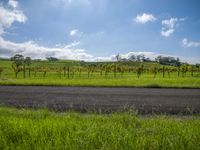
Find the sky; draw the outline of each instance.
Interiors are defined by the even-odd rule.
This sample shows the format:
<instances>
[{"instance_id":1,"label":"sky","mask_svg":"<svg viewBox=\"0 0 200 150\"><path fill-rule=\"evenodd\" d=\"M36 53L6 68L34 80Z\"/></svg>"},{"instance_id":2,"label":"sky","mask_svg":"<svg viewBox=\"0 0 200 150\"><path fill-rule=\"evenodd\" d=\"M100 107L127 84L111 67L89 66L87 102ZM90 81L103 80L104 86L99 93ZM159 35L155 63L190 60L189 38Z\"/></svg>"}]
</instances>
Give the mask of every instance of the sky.
<instances>
[{"instance_id":1,"label":"sky","mask_svg":"<svg viewBox=\"0 0 200 150\"><path fill-rule=\"evenodd\" d=\"M90 61L112 60L116 54L121 54L122 57L126 58L133 54L143 54L147 57L153 59L159 55L168 56L179 57L182 61L192 63L200 63L200 0L109 0L17 0L0 0L0 57L10 57L16 54L21 54L35 58L43 59L47 57L56 57L62 59L72 59Z\"/></svg>"}]
</instances>

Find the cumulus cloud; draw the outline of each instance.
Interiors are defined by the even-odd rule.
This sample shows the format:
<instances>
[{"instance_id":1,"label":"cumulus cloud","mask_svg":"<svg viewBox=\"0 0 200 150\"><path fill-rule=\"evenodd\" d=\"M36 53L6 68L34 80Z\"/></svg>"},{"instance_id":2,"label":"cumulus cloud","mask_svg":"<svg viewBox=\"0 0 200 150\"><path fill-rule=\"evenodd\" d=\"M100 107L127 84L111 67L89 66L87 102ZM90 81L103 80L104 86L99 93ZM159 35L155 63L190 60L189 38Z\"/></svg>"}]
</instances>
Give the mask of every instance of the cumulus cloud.
<instances>
[{"instance_id":1,"label":"cumulus cloud","mask_svg":"<svg viewBox=\"0 0 200 150\"><path fill-rule=\"evenodd\" d=\"M178 20L178 18L171 18L167 20L162 20L162 25L165 25L169 28L174 28L175 24Z\"/></svg>"},{"instance_id":2,"label":"cumulus cloud","mask_svg":"<svg viewBox=\"0 0 200 150\"><path fill-rule=\"evenodd\" d=\"M179 18L181 19L177 18L169 18L171 19L162 20L162 26L163 26L161 31L161 35L165 37L169 37L170 36L175 32L175 28L176 28L178 22L183 21L185 21L185 18Z\"/></svg>"},{"instance_id":3,"label":"cumulus cloud","mask_svg":"<svg viewBox=\"0 0 200 150\"><path fill-rule=\"evenodd\" d=\"M84 32L80 32L78 29L74 29L70 31L69 34L70 36L75 37L76 36L77 37L81 37L83 33Z\"/></svg>"},{"instance_id":4,"label":"cumulus cloud","mask_svg":"<svg viewBox=\"0 0 200 150\"><path fill-rule=\"evenodd\" d=\"M146 13L142 13L144 14L140 14L135 17L134 21L137 23L139 23L144 24L148 22L152 22L156 20L156 19L152 14Z\"/></svg>"},{"instance_id":5,"label":"cumulus cloud","mask_svg":"<svg viewBox=\"0 0 200 150\"><path fill-rule=\"evenodd\" d=\"M47 57L55 57L61 59L79 60L90 61L114 61L115 56L114 54L106 57L95 57L95 56L91 54L86 52L86 50L81 48L77 48L80 42L72 42L71 44L63 45L59 45L59 47L46 47L38 44L33 41L29 41L21 43L17 43L6 40L1 37L0 38L0 56L8 58L16 54L21 54L25 56L29 56L33 58L34 59L44 59ZM198 63L200 62L200 58L190 57L184 57L169 55L152 52L146 51L132 51L121 55L122 58L128 58L132 55L143 55L146 57L152 59L150 60L155 60L156 57L160 55L165 56L179 57L182 61L190 63Z\"/></svg>"},{"instance_id":6,"label":"cumulus cloud","mask_svg":"<svg viewBox=\"0 0 200 150\"><path fill-rule=\"evenodd\" d=\"M18 9L18 2L16 1L10 0L8 3L8 5L11 7L2 7L4 6L0 5L0 35L2 35L5 31L5 29L9 28L15 21L18 22L22 23L26 22L27 18L24 14L22 10Z\"/></svg>"},{"instance_id":7,"label":"cumulus cloud","mask_svg":"<svg viewBox=\"0 0 200 150\"><path fill-rule=\"evenodd\" d=\"M94 57L84 51L86 50L77 48L75 47L80 43L76 42L72 43L68 45L65 45L61 47L49 48L51 47L46 47L39 45L33 41L29 41L21 43L17 43L6 40L4 40L1 36L0 38L0 55L4 57L10 57L16 54L21 54L25 56L29 56L36 59L37 58L44 59L44 58L52 56L55 57L62 59L66 59L83 60L89 60Z\"/></svg>"},{"instance_id":8,"label":"cumulus cloud","mask_svg":"<svg viewBox=\"0 0 200 150\"><path fill-rule=\"evenodd\" d=\"M182 41L182 47L190 48L191 47L199 47L200 46L200 42L190 41L186 38L185 37Z\"/></svg>"},{"instance_id":9,"label":"cumulus cloud","mask_svg":"<svg viewBox=\"0 0 200 150\"><path fill-rule=\"evenodd\" d=\"M163 25L161 33L162 36L168 37L172 34L174 33L175 29L174 30L175 25L178 20L178 18L169 18L171 19L163 20L162 21L162 25Z\"/></svg>"},{"instance_id":10,"label":"cumulus cloud","mask_svg":"<svg viewBox=\"0 0 200 150\"><path fill-rule=\"evenodd\" d=\"M9 1L6 7L1 6L0 4L0 56L2 57L6 57L8 58L16 54L21 54L25 56L29 56L33 58L34 59L44 59L49 56L56 57L60 59L71 59L75 60L96 61L110 61L114 60L115 55L113 55L105 57L96 57L89 53L87 53L85 49L79 48L78 47L80 43L79 41L75 41L69 44L58 44L54 47L46 47L38 44L34 41L27 41L19 43L13 42L9 40L4 39L2 35L5 31L6 29L11 27L14 22L16 22L25 23L27 19L22 10L19 9L18 2L13 0L9 0ZM135 52L133 51L122 55L123 58L129 58L131 54L132 55L143 55L153 60L159 55L161 55L165 56L165 55L152 52L145 51ZM154 21L157 19L149 14L144 14L139 17L138 18L138 22L141 18L141 23L145 23L149 21ZM195 63L199 63L200 62L200 58L190 58L178 57L183 61ZM184 39L183 42L184 45L187 45L187 47L194 46L199 46L198 42L193 42L186 39ZM72 36L79 36L84 33L81 32L77 29L72 29L69 34ZM170 29L174 29L175 23L172 23L175 21L163 21L163 24L170 28ZM69 3L73 1L76 1L74 0L68 0ZM167 31L170 32L174 32L172 31ZM173 56L176 57L178 56Z\"/></svg>"},{"instance_id":11,"label":"cumulus cloud","mask_svg":"<svg viewBox=\"0 0 200 150\"><path fill-rule=\"evenodd\" d=\"M161 35L165 37L169 37L170 35L174 33L175 30L173 29L169 29L165 30L164 27L161 32Z\"/></svg>"},{"instance_id":12,"label":"cumulus cloud","mask_svg":"<svg viewBox=\"0 0 200 150\"><path fill-rule=\"evenodd\" d=\"M25 56L29 56L33 58L38 58L43 59L47 57L52 56L63 59L85 60L89 60L93 58L93 56L92 55L85 52L85 49L80 49L76 47L81 43L76 41L66 45L59 45L59 44L54 47L45 47L41 45L38 45L36 42L32 41L28 41L20 43L13 42L8 40L5 40L2 36L2 35L5 31L5 29L10 28L14 22L16 22L25 23L27 19L22 10L20 10L18 6L18 2L13 0L9 0L6 6L0 5L0 56L3 57L10 57L16 54L21 54ZM71 37L72 36L79 36L83 33L78 30L79 29L75 29L70 32Z\"/></svg>"}]
</instances>

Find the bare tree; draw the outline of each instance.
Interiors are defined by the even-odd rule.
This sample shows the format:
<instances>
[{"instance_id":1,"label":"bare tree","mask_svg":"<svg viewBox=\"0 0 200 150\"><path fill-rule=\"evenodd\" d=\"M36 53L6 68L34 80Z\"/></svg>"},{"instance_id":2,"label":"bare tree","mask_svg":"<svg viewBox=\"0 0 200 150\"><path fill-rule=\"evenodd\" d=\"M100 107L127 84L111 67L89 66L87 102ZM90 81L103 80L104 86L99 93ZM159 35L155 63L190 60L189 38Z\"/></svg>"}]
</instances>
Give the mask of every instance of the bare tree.
<instances>
[{"instance_id":1,"label":"bare tree","mask_svg":"<svg viewBox=\"0 0 200 150\"><path fill-rule=\"evenodd\" d=\"M135 55L131 55L128 59L130 61L136 61L136 56Z\"/></svg>"},{"instance_id":2,"label":"bare tree","mask_svg":"<svg viewBox=\"0 0 200 150\"><path fill-rule=\"evenodd\" d=\"M117 61L120 61L121 59L121 55L118 53L115 57Z\"/></svg>"}]
</instances>

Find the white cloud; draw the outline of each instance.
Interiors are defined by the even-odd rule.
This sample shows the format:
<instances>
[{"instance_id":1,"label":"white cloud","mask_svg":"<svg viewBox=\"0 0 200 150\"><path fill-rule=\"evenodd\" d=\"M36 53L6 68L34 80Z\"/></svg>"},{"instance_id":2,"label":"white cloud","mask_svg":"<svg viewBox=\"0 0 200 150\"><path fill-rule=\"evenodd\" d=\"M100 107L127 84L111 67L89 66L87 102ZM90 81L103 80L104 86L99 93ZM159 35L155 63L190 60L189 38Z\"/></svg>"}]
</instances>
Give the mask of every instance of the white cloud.
<instances>
[{"instance_id":1,"label":"white cloud","mask_svg":"<svg viewBox=\"0 0 200 150\"><path fill-rule=\"evenodd\" d=\"M76 36L77 37L81 37L83 34L83 32L81 32L77 29L74 29L69 32L70 36L75 37Z\"/></svg>"},{"instance_id":2,"label":"white cloud","mask_svg":"<svg viewBox=\"0 0 200 150\"><path fill-rule=\"evenodd\" d=\"M70 48L78 46L80 43L80 41L75 41L73 42L68 45L63 46L63 47L68 48Z\"/></svg>"},{"instance_id":3,"label":"white cloud","mask_svg":"<svg viewBox=\"0 0 200 150\"><path fill-rule=\"evenodd\" d=\"M167 37L169 37L172 33L173 35L174 29L170 29L164 30L164 28L161 32L161 35Z\"/></svg>"},{"instance_id":4,"label":"white cloud","mask_svg":"<svg viewBox=\"0 0 200 150\"><path fill-rule=\"evenodd\" d=\"M8 58L16 54L21 54L25 56L29 56L33 58L34 59L44 59L47 57L56 57L60 59L82 60L87 61L113 61L115 56L116 55L113 55L105 57L95 57L94 55L87 53L85 49L79 48L76 47L79 45L79 42L74 42L70 44L66 45L59 45L59 47L47 47L40 45L39 45L33 41L29 41L21 43L17 43L6 40L1 37L0 38L0 53L1 57L6 57ZM169 55L152 52L146 51L135 51L137 52L132 51L124 54L121 54L122 58L128 58L132 55L143 55L153 60L158 56L160 55L165 56L179 57L181 61L191 63L200 63L200 58L196 57L185 57Z\"/></svg>"},{"instance_id":5,"label":"white cloud","mask_svg":"<svg viewBox=\"0 0 200 150\"><path fill-rule=\"evenodd\" d=\"M70 35L73 36L77 34L78 32L78 30L76 29L74 29L70 31Z\"/></svg>"},{"instance_id":6,"label":"white cloud","mask_svg":"<svg viewBox=\"0 0 200 150\"><path fill-rule=\"evenodd\" d=\"M169 18L171 19L162 20L162 26L163 26L161 31L161 35L165 37L169 37L170 36L175 32L175 28L177 27L178 22L183 21L185 21L185 18L179 18L181 19L177 18Z\"/></svg>"},{"instance_id":7,"label":"white cloud","mask_svg":"<svg viewBox=\"0 0 200 150\"><path fill-rule=\"evenodd\" d=\"M0 6L0 35L2 35L5 31L5 29L9 28L15 21L18 22L22 23L26 22L27 18L23 13L23 11L19 9L18 8L18 3L16 2L10 1L7 3L11 6L10 8L6 7L6 8L1 5Z\"/></svg>"},{"instance_id":8,"label":"white cloud","mask_svg":"<svg viewBox=\"0 0 200 150\"><path fill-rule=\"evenodd\" d=\"M200 46L200 42L190 41L186 38L185 37L182 41L182 47L190 48L191 47L199 47Z\"/></svg>"},{"instance_id":9,"label":"white cloud","mask_svg":"<svg viewBox=\"0 0 200 150\"><path fill-rule=\"evenodd\" d=\"M25 23L27 19L25 15L23 13L18 7L18 5L17 1L11 0L8 3L9 7L3 7L0 3L0 56L3 57L10 57L16 54L21 54L25 56L29 56L33 58L34 59L38 58L43 59L50 56L56 57L62 59L84 60L87 61L112 61L115 55L113 55L105 57L96 57L91 54L87 53L85 49L80 48L76 48L81 43L76 41L66 45L62 44L59 44L54 47L47 47L40 45L33 41L28 41L20 43L13 42L8 40L5 40L1 35L6 31L4 30L12 26L12 24L16 21L21 23ZM122 54L122 57L127 58L131 55L133 54L137 55L142 54L151 59L155 59L158 55L161 55L166 56L166 55L145 51L141 51L139 52L131 52L124 54ZM141 18L141 23L145 23L149 21L155 21L156 17L151 16L151 14L143 14ZM179 57L182 61L186 61L192 63L198 63L200 62L200 58L195 58L189 57L185 58L183 57ZM187 45L188 47L193 46L199 46L199 43L197 42L188 41L187 39L183 39L183 44ZM72 36L79 36L84 34L77 29L73 29L75 30L71 30L69 34ZM163 21L163 23L171 29L174 29L175 23L172 23L175 21ZM68 0L69 3L77 0ZM167 31L170 32L174 32L172 31ZM149 17L147 16L150 15ZM176 57L178 56L173 56Z\"/></svg>"},{"instance_id":10,"label":"white cloud","mask_svg":"<svg viewBox=\"0 0 200 150\"><path fill-rule=\"evenodd\" d=\"M21 43L17 43L6 40L4 40L1 36L0 38L0 55L4 57L10 57L16 54L21 54L25 56L29 56L33 58L38 58L43 59L47 57L52 56L63 59L85 60L89 60L94 57L84 51L86 50L77 48L75 47L80 43L78 42L74 42L68 45L64 45L61 47L56 47L52 48L46 47L39 45L33 41L29 41Z\"/></svg>"},{"instance_id":11,"label":"white cloud","mask_svg":"<svg viewBox=\"0 0 200 150\"><path fill-rule=\"evenodd\" d=\"M162 36L168 37L172 34L174 33L175 29L174 30L175 25L178 20L178 18L169 18L171 19L163 20L162 21L162 25L163 25L161 33Z\"/></svg>"},{"instance_id":12,"label":"white cloud","mask_svg":"<svg viewBox=\"0 0 200 150\"><path fill-rule=\"evenodd\" d=\"M178 18L171 18L167 20L162 20L162 25L164 25L169 28L174 28L175 24L178 20Z\"/></svg>"},{"instance_id":13,"label":"white cloud","mask_svg":"<svg viewBox=\"0 0 200 150\"><path fill-rule=\"evenodd\" d=\"M138 23L144 24L148 22L152 22L156 20L156 19L152 14L144 13L141 15L137 15L134 20L137 24Z\"/></svg>"},{"instance_id":14,"label":"white cloud","mask_svg":"<svg viewBox=\"0 0 200 150\"><path fill-rule=\"evenodd\" d=\"M77 48L77 46L81 43L76 41L71 43L72 44L64 45L59 44L52 48L39 45L36 42L32 41L28 41L20 43L16 43L8 40L5 40L2 36L6 29L10 28L15 21L22 23L25 23L27 19L25 15L23 13L18 7L18 2L13 0L9 0L7 7L5 6L0 5L0 53L1 57L10 57L16 54L21 54L25 56L29 56L33 58L38 58L43 59L47 57L52 56L63 59L87 60L89 60L94 57L84 51L86 50ZM83 33L78 30L79 29L75 29L70 32L71 37L72 36L79 36Z\"/></svg>"},{"instance_id":15,"label":"white cloud","mask_svg":"<svg viewBox=\"0 0 200 150\"><path fill-rule=\"evenodd\" d=\"M9 0L8 5L9 5L14 8L17 8L18 7L18 3L17 0Z\"/></svg>"}]
</instances>

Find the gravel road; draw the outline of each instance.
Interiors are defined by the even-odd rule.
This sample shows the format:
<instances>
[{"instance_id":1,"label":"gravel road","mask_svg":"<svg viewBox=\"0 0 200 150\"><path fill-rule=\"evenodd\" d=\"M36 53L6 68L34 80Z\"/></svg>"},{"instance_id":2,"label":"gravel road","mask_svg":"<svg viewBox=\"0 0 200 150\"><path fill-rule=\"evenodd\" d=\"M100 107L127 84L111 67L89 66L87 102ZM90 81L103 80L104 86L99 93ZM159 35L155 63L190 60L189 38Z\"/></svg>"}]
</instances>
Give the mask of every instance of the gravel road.
<instances>
[{"instance_id":1,"label":"gravel road","mask_svg":"<svg viewBox=\"0 0 200 150\"><path fill-rule=\"evenodd\" d=\"M63 111L71 109L83 112L88 111L98 111L107 112L123 110L132 108L143 114L154 113L178 114L181 113L200 113L200 89L181 89L149 88L115 88L93 87L61 87L39 86L0 86L0 104L9 106L22 107L40 108L47 107L59 111Z\"/></svg>"}]
</instances>

